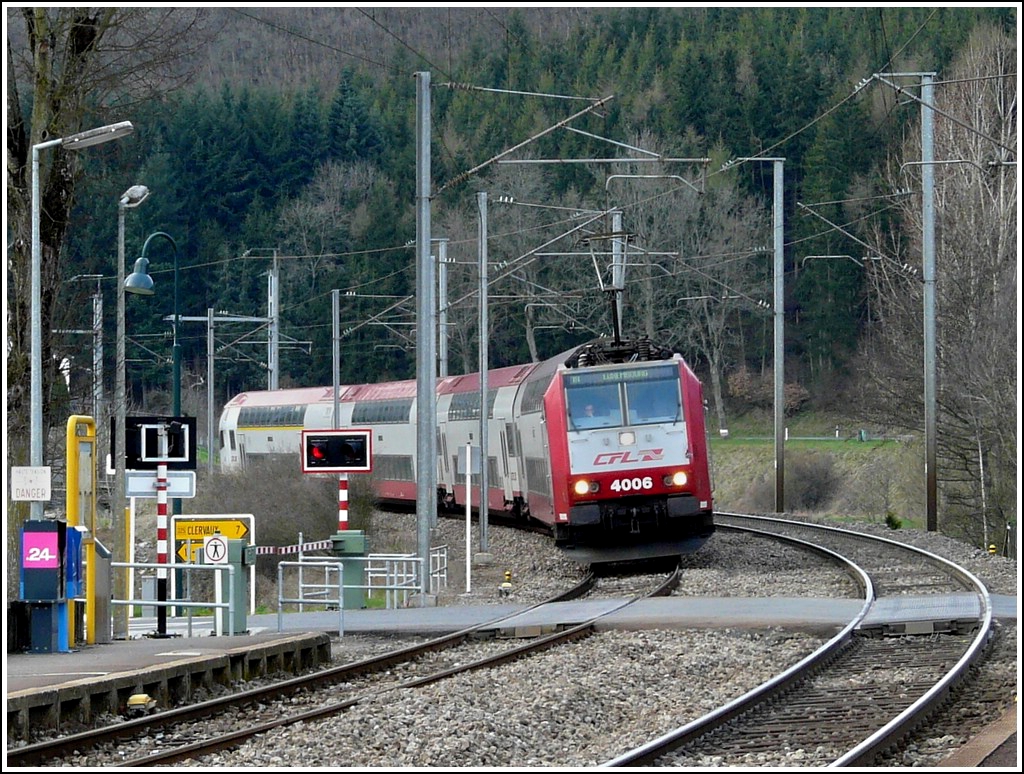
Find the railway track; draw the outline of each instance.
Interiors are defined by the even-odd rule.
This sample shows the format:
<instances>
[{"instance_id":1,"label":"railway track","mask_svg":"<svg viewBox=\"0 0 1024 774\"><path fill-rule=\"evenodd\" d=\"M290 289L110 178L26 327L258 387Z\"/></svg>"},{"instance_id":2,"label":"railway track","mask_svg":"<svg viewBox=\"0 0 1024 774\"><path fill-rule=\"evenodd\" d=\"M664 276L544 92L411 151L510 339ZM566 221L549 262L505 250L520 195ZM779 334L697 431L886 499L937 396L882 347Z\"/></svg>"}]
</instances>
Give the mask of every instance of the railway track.
<instances>
[{"instance_id":1,"label":"railway track","mask_svg":"<svg viewBox=\"0 0 1024 774\"><path fill-rule=\"evenodd\" d=\"M865 605L854 619L822 647L785 672L723 707L605 763L609 766L808 765L865 766L889 752L938 709L982 654L992 634L992 610L987 588L970 573L940 557L901 543L828 527L734 514L717 514L718 529L753 531L782 540L798 540L838 556L849 555L865 590ZM957 617L914 635L870 626L868 614L874 604L916 596L962 594L975 597L978 611L972 618Z\"/></svg>"},{"instance_id":2,"label":"railway track","mask_svg":"<svg viewBox=\"0 0 1024 774\"><path fill-rule=\"evenodd\" d=\"M44 765L58 761L91 766L144 767L177 763L234 747L257 735L292 724L311 722L344 712L368 696L426 685L469 671L492 668L593 634L593 620L522 644L514 640L481 639L483 629L493 630L500 620L357 662L94 730L7 750L7 761L10 766ZM598 598L620 597L627 584L639 598L669 594L680 576L677 568L667 575L646 575L626 581L622 576L599 577L589 573L577 586L534 606L590 596ZM626 599L616 610L632 602Z\"/></svg>"},{"instance_id":3,"label":"railway track","mask_svg":"<svg viewBox=\"0 0 1024 774\"><path fill-rule=\"evenodd\" d=\"M888 630L870 619L871 603L934 595L938 604L950 595L974 597L980 610L986 609L984 589L949 563L902 545L841 531L824 531L813 525L721 515L719 524L723 534L738 528L753 529L759 540L796 540L801 549L812 550L834 562L844 561L864 600L862 611L818 652L808 655L815 643L787 662L773 659L780 674L756 687L770 672L743 684L748 693L671 732L661 733L669 725L649 725L645 734L608 746L606 754L594 758L594 765L641 739L643 744L607 762L605 766L812 765L874 765L948 696L954 684L945 677L959 671L961 676L977 656L969 654L985 616L954 619L928 633L918 634ZM528 652L553 648L564 634L564 642L579 641L595 630L593 621L530 643L529 647L468 637L458 645L412 657L413 647L364 662L362 678L356 672L289 695L286 719L279 704L253 697L236 711L247 731L222 732L218 740L196 738L198 725L204 733L229 724L222 709L208 720L182 719L176 728L137 730L134 750L124 740L114 740L102 760L96 752L62 753L47 759L74 765L151 766L179 762L194 765L220 759L215 750L235 750L249 737L286 726L310 728L287 743L276 735L263 739L257 765L267 765L266 751L286 756L285 748L306 735L338 734L316 720L336 715L362 702L380 706L383 691L392 691L385 717L407 705L413 712L420 702L409 690L464 673L523 659ZM543 681L548 697L563 684L550 665L566 659L556 651L537 660L521 661L516 677L475 677L476 692L500 692L508 680ZM654 579L589 576L571 595L622 599L652 588ZM456 700L447 724L433 730L443 736L456 735L473 723ZM694 718L693 704L677 700L658 715ZM598 637L579 644L600 658L612 652ZM586 725L613 724L602 734L608 736L616 724L595 707ZM673 651L641 651L653 661L671 660ZM350 755L339 760L363 760L355 737ZM434 687L430 706L451 689ZM230 753L225 753L232 766L240 762ZM425 732L408 729L418 741ZM701 712L715 705L705 701Z\"/></svg>"}]
</instances>

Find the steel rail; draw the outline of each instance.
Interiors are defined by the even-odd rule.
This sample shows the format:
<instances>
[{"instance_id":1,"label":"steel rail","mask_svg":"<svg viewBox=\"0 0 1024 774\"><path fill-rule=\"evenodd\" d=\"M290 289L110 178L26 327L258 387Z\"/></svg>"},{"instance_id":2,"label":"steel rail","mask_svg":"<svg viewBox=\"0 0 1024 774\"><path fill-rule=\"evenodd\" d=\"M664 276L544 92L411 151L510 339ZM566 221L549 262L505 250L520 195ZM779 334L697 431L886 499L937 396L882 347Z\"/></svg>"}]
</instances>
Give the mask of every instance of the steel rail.
<instances>
[{"instance_id":1,"label":"steel rail","mask_svg":"<svg viewBox=\"0 0 1024 774\"><path fill-rule=\"evenodd\" d=\"M982 581L964 568L945 558L928 551L892 540L831 526L794 522L774 517L754 516L739 514L721 514L730 516L782 524L792 524L872 540L917 553L945 569L979 597L981 610L975 635L970 645L955 665L929 690L883 727L831 763L829 767L868 766L882 753L896 745L927 719L928 715L943 704L957 685L965 678L969 670L982 656L992 636L993 609L990 593Z\"/></svg>"},{"instance_id":2,"label":"steel rail","mask_svg":"<svg viewBox=\"0 0 1024 774\"><path fill-rule=\"evenodd\" d=\"M793 666L734 700L699 718L602 764L602 767L613 767L650 765L668 752L704 735L784 691L836 657L851 642L854 632L866 616L874 601L874 589L869 576L849 560L825 548L795 538L785 538L785 541L830 557L846 568L858 582L863 592L863 604L855 616L832 638ZM741 530L779 539L779 535L755 530Z\"/></svg>"},{"instance_id":3,"label":"steel rail","mask_svg":"<svg viewBox=\"0 0 1024 774\"><path fill-rule=\"evenodd\" d=\"M882 753L896 746L946 700L953 689L967 674L970 667L979 660L992 635L992 607L990 595L983 583L967 570L940 556L904 543L840 528L778 518L731 513L718 513L715 517L730 517L768 524L792 526L887 544L923 558L939 566L979 596L982 611L974 638L955 665L924 694L877 730L830 763L829 767L868 766ZM693 741L726 722L745 713L807 677L840 653L852 640L854 632L863 622L876 600L870 577L858 567L856 572L865 578L865 604L859 612L836 637L786 671L728 704L652 741L603 764L603 767L650 765L666 754ZM716 528L749 532L809 546L805 541L765 530L742 527L716 522ZM823 547L817 547L822 553L834 553Z\"/></svg>"},{"instance_id":4,"label":"steel rail","mask_svg":"<svg viewBox=\"0 0 1024 774\"><path fill-rule=\"evenodd\" d=\"M682 573L678 567L652 591L624 601L585 622L536 639L503 652L445 669L392 686L386 690L415 688L441 681L455 675L482 669L494 668L557 646L588 637L596 632L595 625L598 620L645 598L665 595L678 585ZM338 714L358 704L377 692L371 692L309 711L277 719L218 737L155 753L139 758L125 760L115 765L135 768L169 764L235 747L251 738L280 727L316 720ZM594 581L591 575L567 593L573 596L559 595L557 599L574 598L582 595L579 591L582 587L593 588ZM524 611L508 616L504 616L491 623L473 627L466 634L488 628L503 620L521 615ZM531 610L557 600L553 599L533 606Z\"/></svg>"},{"instance_id":5,"label":"steel rail","mask_svg":"<svg viewBox=\"0 0 1024 774\"><path fill-rule=\"evenodd\" d=\"M84 750L146 733L146 729L200 719L217 713L237 703L259 702L275 696L323 687L410 661L427 653L442 651L462 644L482 629L493 628L504 620L550 603L577 598L587 593L596 582L592 572L573 587L515 613L500 616L489 621L421 643L398 649L381 655L291 678L269 685L248 689L194 704L78 733L9 749L5 752L10 766L27 766L36 765L61 756L65 750Z\"/></svg>"}]
</instances>

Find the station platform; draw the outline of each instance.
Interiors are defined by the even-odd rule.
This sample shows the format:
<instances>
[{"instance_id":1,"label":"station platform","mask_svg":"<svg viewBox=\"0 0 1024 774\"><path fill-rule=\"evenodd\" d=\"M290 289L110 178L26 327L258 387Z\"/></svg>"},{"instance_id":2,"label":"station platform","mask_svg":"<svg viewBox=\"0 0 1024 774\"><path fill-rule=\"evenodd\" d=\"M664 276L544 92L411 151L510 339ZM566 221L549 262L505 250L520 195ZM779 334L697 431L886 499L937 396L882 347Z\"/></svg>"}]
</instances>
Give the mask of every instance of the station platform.
<instances>
[{"instance_id":1,"label":"station platform","mask_svg":"<svg viewBox=\"0 0 1024 774\"><path fill-rule=\"evenodd\" d=\"M70 652L6 654L7 741L27 738L29 728L85 726L101 713L124 714L128 697L145 693L163 707L192 696L200 689L281 672L297 672L330 662L332 637L360 634L411 636L439 636L481 625L491 627L497 637L532 637L609 614L600 622L600 629L748 627L780 626L830 635L846 624L862 607L858 600L802 598L711 598L663 597L645 600L615 613L627 600L584 600L532 607L513 602L487 605L457 605L248 615L245 634L217 634L212 617L168 618L164 636L157 636L156 618L135 618L130 621L129 638L98 645L80 645ZM926 632L925 626L969 616L979 603L971 594L903 599L873 608L864 625L903 625L909 634ZM993 596L995 617L1017 619L1017 597Z\"/></svg>"}]
</instances>

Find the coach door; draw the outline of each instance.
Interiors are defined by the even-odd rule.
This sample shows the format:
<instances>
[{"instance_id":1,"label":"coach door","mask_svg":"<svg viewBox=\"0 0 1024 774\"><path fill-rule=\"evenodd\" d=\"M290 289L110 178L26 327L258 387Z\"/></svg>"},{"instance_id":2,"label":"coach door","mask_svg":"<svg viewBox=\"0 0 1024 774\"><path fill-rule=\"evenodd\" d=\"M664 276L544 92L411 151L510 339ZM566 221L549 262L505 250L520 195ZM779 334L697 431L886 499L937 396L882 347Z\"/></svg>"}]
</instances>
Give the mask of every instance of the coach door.
<instances>
[{"instance_id":1,"label":"coach door","mask_svg":"<svg viewBox=\"0 0 1024 774\"><path fill-rule=\"evenodd\" d=\"M514 424L506 423L500 433L503 495L506 503L513 502L515 494L514 484L518 483L517 469L518 465L517 456L518 458Z\"/></svg>"}]
</instances>

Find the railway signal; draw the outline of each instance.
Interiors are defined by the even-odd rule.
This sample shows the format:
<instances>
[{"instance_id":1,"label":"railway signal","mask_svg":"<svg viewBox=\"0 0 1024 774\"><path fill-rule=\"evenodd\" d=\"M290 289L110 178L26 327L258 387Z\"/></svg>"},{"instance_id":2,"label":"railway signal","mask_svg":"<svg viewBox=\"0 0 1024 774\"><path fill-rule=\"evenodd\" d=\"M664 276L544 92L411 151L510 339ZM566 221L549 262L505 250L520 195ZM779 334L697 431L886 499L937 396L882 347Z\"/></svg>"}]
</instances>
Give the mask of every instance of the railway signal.
<instances>
[{"instance_id":1,"label":"railway signal","mask_svg":"<svg viewBox=\"0 0 1024 774\"><path fill-rule=\"evenodd\" d=\"M302 432L303 465L302 469L304 473L349 473L370 472L372 464L370 430L313 430Z\"/></svg>"}]
</instances>

